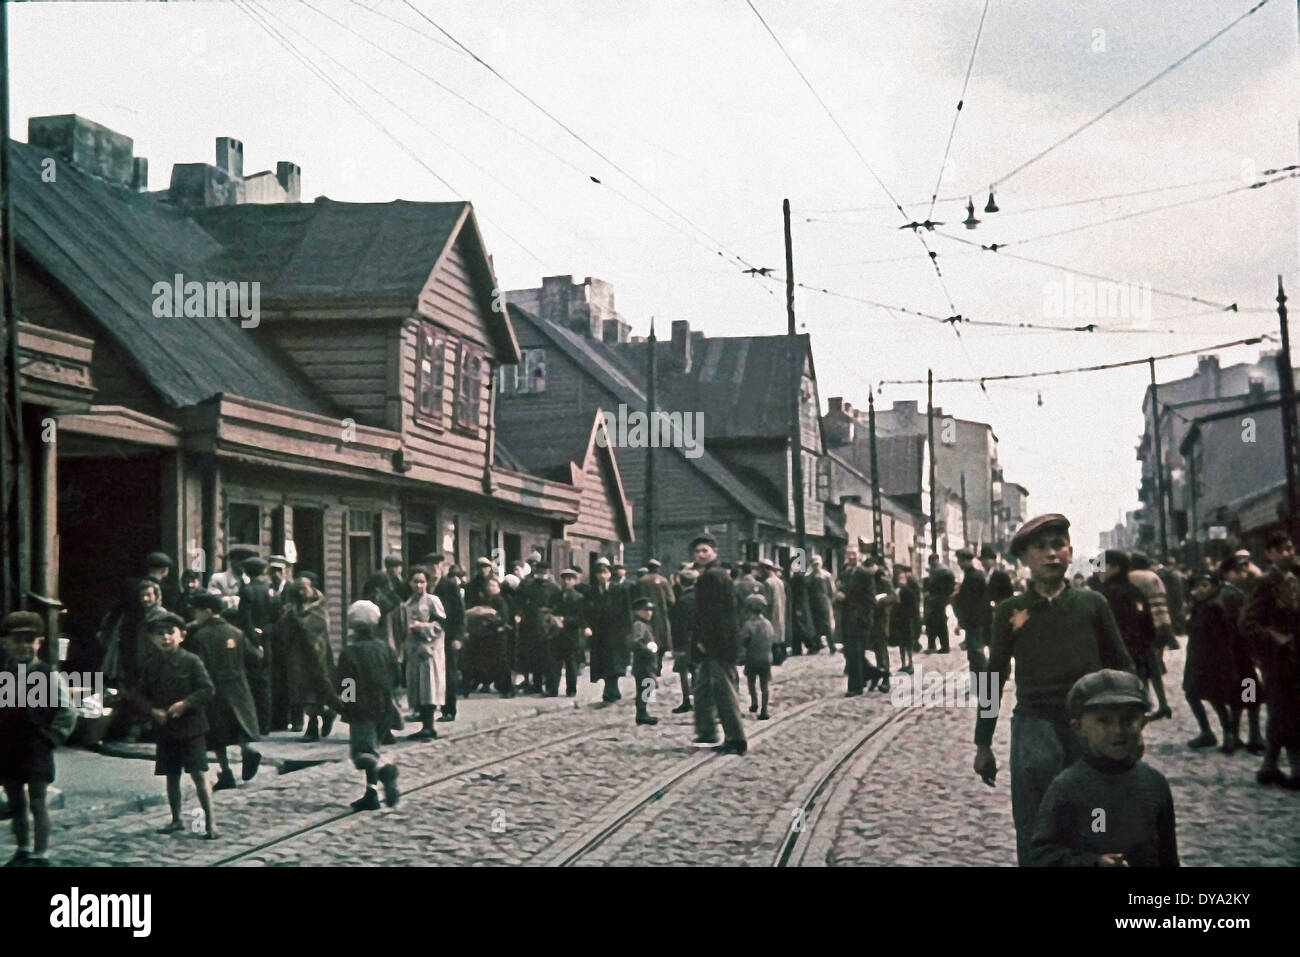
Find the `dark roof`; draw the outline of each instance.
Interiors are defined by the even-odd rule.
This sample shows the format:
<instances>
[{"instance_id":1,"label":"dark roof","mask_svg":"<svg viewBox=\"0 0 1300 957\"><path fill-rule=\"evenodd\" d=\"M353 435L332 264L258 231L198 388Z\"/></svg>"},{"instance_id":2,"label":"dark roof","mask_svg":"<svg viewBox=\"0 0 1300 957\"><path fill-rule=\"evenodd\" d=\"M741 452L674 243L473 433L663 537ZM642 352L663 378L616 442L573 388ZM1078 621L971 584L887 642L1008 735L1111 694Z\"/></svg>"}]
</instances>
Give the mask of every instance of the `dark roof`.
<instances>
[{"instance_id":1,"label":"dark roof","mask_svg":"<svg viewBox=\"0 0 1300 957\"><path fill-rule=\"evenodd\" d=\"M265 298L364 298L389 297L409 299L413 304L468 206L466 202L433 203L398 201L387 203L340 203L322 197L311 203L287 204L244 204L195 211L194 218L227 249L228 258L241 276L261 280Z\"/></svg>"},{"instance_id":2,"label":"dark roof","mask_svg":"<svg viewBox=\"0 0 1300 957\"><path fill-rule=\"evenodd\" d=\"M97 322L108 339L122 352L166 404L175 407L191 406L224 391L305 411L333 415L337 411L288 360L279 355L262 329L241 327L238 319L157 318L153 315L154 284L182 274L186 282L240 278L223 257L220 246L190 218L146 196L106 183L60 162L55 182L42 181L42 163L48 151L11 141L15 235L18 246Z\"/></svg>"},{"instance_id":3,"label":"dark roof","mask_svg":"<svg viewBox=\"0 0 1300 957\"><path fill-rule=\"evenodd\" d=\"M682 374L673 365L671 340L657 341L658 404L666 407L704 410L710 439L786 438L789 434L794 379L799 360L808 352L807 334L799 336L801 351L793 360L788 335L702 338L692 342L691 371ZM607 344L636 382L648 382L649 341Z\"/></svg>"},{"instance_id":4,"label":"dark roof","mask_svg":"<svg viewBox=\"0 0 1300 957\"><path fill-rule=\"evenodd\" d=\"M647 404L646 395L615 355L615 351L607 344L588 339L558 325L540 319L510 302L508 309L515 318L528 321L621 402L633 409L645 409ZM754 493L714 456L705 450L697 457L686 457L684 449L677 449L687 463L698 470L730 498L752 515L768 524L789 527L789 521L770 504Z\"/></svg>"}]
</instances>

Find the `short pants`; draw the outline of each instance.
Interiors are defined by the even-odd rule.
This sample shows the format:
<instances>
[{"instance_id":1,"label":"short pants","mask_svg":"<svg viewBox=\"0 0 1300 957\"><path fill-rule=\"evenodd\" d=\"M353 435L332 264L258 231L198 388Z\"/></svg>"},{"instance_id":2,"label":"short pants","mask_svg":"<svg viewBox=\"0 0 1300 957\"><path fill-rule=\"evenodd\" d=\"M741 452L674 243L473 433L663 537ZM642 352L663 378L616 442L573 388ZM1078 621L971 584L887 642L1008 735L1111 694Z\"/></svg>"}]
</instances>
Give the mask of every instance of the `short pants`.
<instances>
[{"instance_id":1,"label":"short pants","mask_svg":"<svg viewBox=\"0 0 1300 957\"><path fill-rule=\"evenodd\" d=\"M205 735L199 735L183 739L159 739L156 744L155 776L170 776L184 773L195 773L206 772L209 768Z\"/></svg>"}]
</instances>

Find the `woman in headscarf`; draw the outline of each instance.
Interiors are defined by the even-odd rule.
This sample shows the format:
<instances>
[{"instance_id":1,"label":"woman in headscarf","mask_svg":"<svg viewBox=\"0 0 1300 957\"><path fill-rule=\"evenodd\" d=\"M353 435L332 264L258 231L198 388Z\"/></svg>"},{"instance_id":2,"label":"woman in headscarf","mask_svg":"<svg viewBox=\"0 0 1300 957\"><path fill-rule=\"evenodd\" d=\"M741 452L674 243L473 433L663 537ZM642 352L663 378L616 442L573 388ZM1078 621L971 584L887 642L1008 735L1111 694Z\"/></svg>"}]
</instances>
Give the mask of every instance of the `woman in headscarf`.
<instances>
[{"instance_id":1,"label":"woman in headscarf","mask_svg":"<svg viewBox=\"0 0 1300 957\"><path fill-rule=\"evenodd\" d=\"M308 716L308 725L302 740L317 741L331 732L336 715L329 707L333 686L334 660L330 639L330 626L328 610L318 577L313 572L299 572L277 625L282 647L286 653L288 695L292 714L299 709Z\"/></svg>"},{"instance_id":2,"label":"woman in headscarf","mask_svg":"<svg viewBox=\"0 0 1300 957\"><path fill-rule=\"evenodd\" d=\"M408 580L411 596L397 608L399 634L405 634L404 658L408 706L419 715L422 725L420 730L408 736L408 740L426 741L437 738L434 722L434 710L444 706L446 689L445 637L444 626L446 614L440 599L429 592L429 574L423 567L415 567Z\"/></svg>"}]
</instances>

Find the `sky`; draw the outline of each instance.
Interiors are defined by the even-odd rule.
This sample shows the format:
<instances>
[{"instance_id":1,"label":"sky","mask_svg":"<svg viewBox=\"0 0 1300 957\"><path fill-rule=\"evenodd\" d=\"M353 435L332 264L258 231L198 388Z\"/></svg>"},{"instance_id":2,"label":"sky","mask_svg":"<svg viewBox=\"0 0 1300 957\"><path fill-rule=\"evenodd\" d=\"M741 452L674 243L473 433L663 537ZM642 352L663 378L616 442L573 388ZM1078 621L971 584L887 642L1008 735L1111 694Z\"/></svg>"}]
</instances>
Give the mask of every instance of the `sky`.
<instances>
[{"instance_id":1,"label":"sky","mask_svg":"<svg viewBox=\"0 0 1300 957\"><path fill-rule=\"evenodd\" d=\"M833 395L865 408L869 388L880 380L982 377L1132 360L1274 332L1277 275L1297 294L1297 179L1244 190L1267 170L1297 163L1297 5L1273 0L1101 119L1016 171L1243 15L1256 0L991 0L961 0L640 0L515 0L242 0L238 3L10 4L11 129L24 141L28 116L75 112L133 138L135 153L150 159L151 189L165 188L173 162L213 161L216 136L242 139L247 174L289 159L301 165L304 201L472 200L503 288L535 287L547 274L606 279L635 336L682 319L710 335L782 334L787 323L782 282L744 274L746 264L784 274L781 200L791 201L795 279L797 322L811 337L822 405ZM1072 519L1077 554L1094 551L1099 533L1136 506L1146 364L1116 370L1018 382L936 385L934 403L953 415L992 423L1006 478L1028 487L1030 512L1062 511ZM1057 332L948 324L906 311L987 321L1120 328L1123 332ZM1106 301L1106 283L1008 256L1012 254L1122 282L1129 297L1096 314L1084 296ZM925 400L925 385L883 385L876 401ZM908 221L943 221L925 240L942 272L942 282ZM1157 363L1162 382L1192 373L1191 356ZM1260 347L1221 349L1221 364L1254 360ZM981 224L963 229L969 195ZM994 182L999 213L982 212ZM1010 244L994 253L968 244Z\"/></svg>"}]
</instances>

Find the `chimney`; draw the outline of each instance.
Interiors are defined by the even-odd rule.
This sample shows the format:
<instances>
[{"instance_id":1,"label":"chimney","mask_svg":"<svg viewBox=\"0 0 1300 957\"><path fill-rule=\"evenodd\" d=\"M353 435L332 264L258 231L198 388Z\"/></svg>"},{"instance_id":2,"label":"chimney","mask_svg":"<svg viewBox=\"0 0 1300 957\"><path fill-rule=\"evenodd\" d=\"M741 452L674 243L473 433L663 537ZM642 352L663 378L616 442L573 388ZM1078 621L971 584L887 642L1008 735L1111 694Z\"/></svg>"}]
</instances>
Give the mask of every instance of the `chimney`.
<instances>
[{"instance_id":1,"label":"chimney","mask_svg":"<svg viewBox=\"0 0 1300 957\"><path fill-rule=\"evenodd\" d=\"M1196 376L1201 382L1200 392L1203 397L1219 397L1221 393L1221 381L1219 359L1217 355L1197 356L1197 371Z\"/></svg>"},{"instance_id":2,"label":"chimney","mask_svg":"<svg viewBox=\"0 0 1300 957\"><path fill-rule=\"evenodd\" d=\"M286 194L285 203L300 203L301 189L301 170L297 164L286 161L278 161L276 165L276 177ZM242 164L242 146L241 148L241 166Z\"/></svg>"},{"instance_id":3,"label":"chimney","mask_svg":"<svg viewBox=\"0 0 1300 957\"><path fill-rule=\"evenodd\" d=\"M216 142L216 166L233 179L243 179L243 146L242 142L232 137L217 137Z\"/></svg>"},{"instance_id":4,"label":"chimney","mask_svg":"<svg viewBox=\"0 0 1300 957\"><path fill-rule=\"evenodd\" d=\"M122 187L130 187L133 177L133 139L74 114L28 118L28 141L31 146L42 148L82 172Z\"/></svg>"},{"instance_id":5,"label":"chimney","mask_svg":"<svg viewBox=\"0 0 1300 957\"><path fill-rule=\"evenodd\" d=\"M843 397L830 397L828 404L828 415L823 419L823 432L829 444L836 446L850 445L854 440L855 428L855 420L851 404L845 401Z\"/></svg>"},{"instance_id":6,"label":"chimney","mask_svg":"<svg viewBox=\"0 0 1300 957\"><path fill-rule=\"evenodd\" d=\"M674 320L671 324L671 352L674 369L679 373L685 374L691 372L691 346L692 342L690 326L688 320Z\"/></svg>"},{"instance_id":7,"label":"chimney","mask_svg":"<svg viewBox=\"0 0 1300 957\"><path fill-rule=\"evenodd\" d=\"M148 185L148 160L144 157L133 157L132 166L132 177L131 188L137 192L142 192L146 190Z\"/></svg>"},{"instance_id":8,"label":"chimney","mask_svg":"<svg viewBox=\"0 0 1300 957\"><path fill-rule=\"evenodd\" d=\"M1248 397L1251 403L1262 402L1266 394L1266 388L1264 379L1262 377L1252 376L1248 379Z\"/></svg>"},{"instance_id":9,"label":"chimney","mask_svg":"<svg viewBox=\"0 0 1300 957\"><path fill-rule=\"evenodd\" d=\"M569 329L570 301L570 290L573 284L571 275L544 277L539 291L537 315L543 320ZM582 333L582 329L578 327L575 331Z\"/></svg>"}]
</instances>

